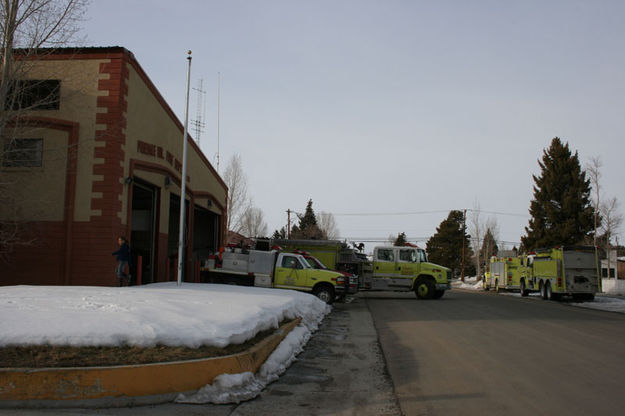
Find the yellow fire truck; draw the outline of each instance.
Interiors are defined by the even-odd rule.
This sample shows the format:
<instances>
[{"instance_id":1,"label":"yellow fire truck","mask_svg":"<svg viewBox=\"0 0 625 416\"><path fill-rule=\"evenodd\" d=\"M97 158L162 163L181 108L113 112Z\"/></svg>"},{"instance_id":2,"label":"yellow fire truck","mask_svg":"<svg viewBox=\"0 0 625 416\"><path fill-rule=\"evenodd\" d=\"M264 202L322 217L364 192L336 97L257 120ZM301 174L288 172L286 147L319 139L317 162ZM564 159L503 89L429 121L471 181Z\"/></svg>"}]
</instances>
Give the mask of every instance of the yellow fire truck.
<instances>
[{"instance_id":1,"label":"yellow fire truck","mask_svg":"<svg viewBox=\"0 0 625 416\"><path fill-rule=\"evenodd\" d=\"M520 280L519 292L525 297L530 292L540 292L542 299L558 300L563 296L571 296L576 300L593 300L596 294L600 289L597 255L595 248L590 246L566 246L549 249L538 250L528 255L523 259L522 264L527 270L526 276Z\"/></svg>"}]
</instances>

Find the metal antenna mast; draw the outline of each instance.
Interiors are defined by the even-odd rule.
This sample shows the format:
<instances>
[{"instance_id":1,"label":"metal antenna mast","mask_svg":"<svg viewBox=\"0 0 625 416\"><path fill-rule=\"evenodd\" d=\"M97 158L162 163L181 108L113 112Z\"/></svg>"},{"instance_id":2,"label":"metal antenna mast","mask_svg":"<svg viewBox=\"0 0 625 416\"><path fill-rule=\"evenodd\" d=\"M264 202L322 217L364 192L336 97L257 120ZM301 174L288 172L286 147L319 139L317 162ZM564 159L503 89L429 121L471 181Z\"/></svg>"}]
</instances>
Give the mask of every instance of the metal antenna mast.
<instances>
[{"instance_id":1,"label":"metal antenna mast","mask_svg":"<svg viewBox=\"0 0 625 416\"><path fill-rule=\"evenodd\" d=\"M220 72L218 72L218 76L217 97L217 143L216 164L217 172L219 172L220 156Z\"/></svg>"},{"instance_id":2,"label":"metal antenna mast","mask_svg":"<svg viewBox=\"0 0 625 416\"><path fill-rule=\"evenodd\" d=\"M204 131L205 123L204 121L205 111L206 91L203 90L203 79L200 78L198 82L198 87L192 89L198 93L197 98L196 115L196 119L191 121L194 130L196 142L199 147L200 143L200 136Z\"/></svg>"}]
</instances>

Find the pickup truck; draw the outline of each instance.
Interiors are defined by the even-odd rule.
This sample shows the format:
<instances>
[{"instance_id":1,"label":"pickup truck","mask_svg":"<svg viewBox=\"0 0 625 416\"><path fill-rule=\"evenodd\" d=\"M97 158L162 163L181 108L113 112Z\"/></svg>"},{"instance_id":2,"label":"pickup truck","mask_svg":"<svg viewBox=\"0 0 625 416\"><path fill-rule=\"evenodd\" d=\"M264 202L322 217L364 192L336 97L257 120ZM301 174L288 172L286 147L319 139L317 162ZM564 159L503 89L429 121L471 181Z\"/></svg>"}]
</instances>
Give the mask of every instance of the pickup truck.
<instances>
[{"instance_id":1,"label":"pickup truck","mask_svg":"<svg viewBox=\"0 0 625 416\"><path fill-rule=\"evenodd\" d=\"M200 269L202 281L210 283L219 283L272 288L290 289L308 292L313 294L325 302L330 304L347 292L347 279L343 274L329 270L314 269L301 254L283 252L275 250L267 251L239 249L227 249L221 251L219 256L208 260Z\"/></svg>"}]
</instances>

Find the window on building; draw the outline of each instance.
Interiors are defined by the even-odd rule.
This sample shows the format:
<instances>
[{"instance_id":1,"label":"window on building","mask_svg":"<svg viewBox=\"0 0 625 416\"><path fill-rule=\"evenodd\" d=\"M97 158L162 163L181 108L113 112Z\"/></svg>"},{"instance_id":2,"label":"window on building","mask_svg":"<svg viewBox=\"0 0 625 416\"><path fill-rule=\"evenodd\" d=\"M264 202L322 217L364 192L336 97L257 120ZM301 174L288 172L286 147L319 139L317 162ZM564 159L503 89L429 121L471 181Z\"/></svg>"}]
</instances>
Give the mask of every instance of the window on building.
<instances>
[{"instance_id":1,"label":"window on building","mask_svg":"<svg viewBox=\"0 0 625 416\"><path fill-rule=\"evenodd\" d=\"M9 93L10 100L5 107L12 107L13 110L58 110L60 106L60 80L22 80L17 82L13 89L14 92Z\"/></svg>"},{"instance_id":2,"label":"window on building","mask_svg":"<svg viewBox=\"0 0 625 416\"><path fill-rule=\"evenodd\" d=\"M21 139L15 139L5 142L4 150L2 160L2 167L41 167L43 160L43 139Z\"/></svg>"}]
</instances>

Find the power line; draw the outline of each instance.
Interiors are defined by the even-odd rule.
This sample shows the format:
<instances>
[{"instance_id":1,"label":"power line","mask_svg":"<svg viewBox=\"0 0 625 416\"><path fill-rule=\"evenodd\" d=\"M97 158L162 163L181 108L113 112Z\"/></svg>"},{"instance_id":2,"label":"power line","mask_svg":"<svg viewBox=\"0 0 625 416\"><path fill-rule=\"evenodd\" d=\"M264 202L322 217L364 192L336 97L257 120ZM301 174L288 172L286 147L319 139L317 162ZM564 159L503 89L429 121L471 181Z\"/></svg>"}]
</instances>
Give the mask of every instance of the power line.
<instances>
[{"instance_id":1,"label":"power line","mask_svg":"<svg viewBox=\"0 0 625 416\"><path fill-rule=\"evenodd\" d=\"M338 239L349 241L369 243L389 242L390 240L388 236L387 238L381 237L366 237L362 238L348 237L342 237ZM432 237L416 237L406 236L407 241L426 242ZM499 240L495 240L496 243L502 243L508 245L518 245L521 241L515 241ZM472 237L468 239L472 242L477 241L477 239Z\"/></svg>"},{"instance_id":2,"label":"power line","mask_svg":"<svg viewBox=\"0 0 625 416\"><path fill-rule=\"evenodd\" d=\"M418 211L396 212L381 212L359 213L333 213L334 216L402 216L419 215L432 214L447 213L454 210L432 210L428 211ZM512 216L526 218L530 216L528 214L510 213L494 211L479 210L471 209L466 209L466 211L483 213L497 215ZM456 210L457 211L464 211L462 210Z\"/></svg>"},{"instance_id":3,"label":"power line","mask_svg":"<svg viewBox=\"0 0 625 416\"><path fill-rule=\"evenodd\" d=\"M376 213L334 213L333 216L394 216L417 215L425 214L440 213L445 213L450 212L447 210L438 210L434 211L426 211L406 212L402 212L388 213L390 212L382 213L384 212Z\"/></svg>"}]
</instances>

